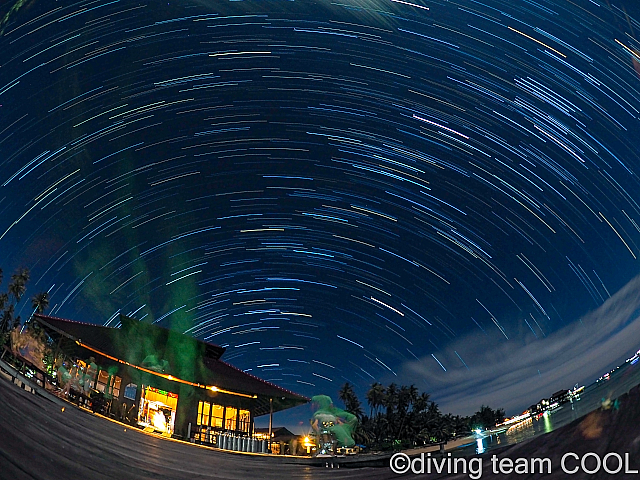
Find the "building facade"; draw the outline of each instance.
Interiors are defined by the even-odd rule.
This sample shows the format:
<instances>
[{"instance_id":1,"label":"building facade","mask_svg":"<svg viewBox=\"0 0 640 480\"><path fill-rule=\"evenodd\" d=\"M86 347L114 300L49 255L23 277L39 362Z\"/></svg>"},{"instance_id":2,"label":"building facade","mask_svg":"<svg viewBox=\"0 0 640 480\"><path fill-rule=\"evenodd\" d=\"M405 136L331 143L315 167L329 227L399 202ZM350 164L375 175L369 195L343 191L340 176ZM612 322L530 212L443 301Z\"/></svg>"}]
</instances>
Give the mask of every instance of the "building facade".
<instances>
[{"instance_id":1,"label":"building facade","mask_svg":"<svg viewBox=\"0 0 640 480\"><path fill-rule=\"evenodd\" d=\"M92 372L90 396L104 399L111 414L137 424L143 428L170 436L216 445L222 433L238 436L248 436L254 433L254 418L309 402L308 398L244 372L221 360L224 348L154 325L141 322L121 315L115 328L96 325L37 314L32 317L47 333L54 343L54 358L67 360L66 371L74 369Z\"/></svg>"}]
</instances>

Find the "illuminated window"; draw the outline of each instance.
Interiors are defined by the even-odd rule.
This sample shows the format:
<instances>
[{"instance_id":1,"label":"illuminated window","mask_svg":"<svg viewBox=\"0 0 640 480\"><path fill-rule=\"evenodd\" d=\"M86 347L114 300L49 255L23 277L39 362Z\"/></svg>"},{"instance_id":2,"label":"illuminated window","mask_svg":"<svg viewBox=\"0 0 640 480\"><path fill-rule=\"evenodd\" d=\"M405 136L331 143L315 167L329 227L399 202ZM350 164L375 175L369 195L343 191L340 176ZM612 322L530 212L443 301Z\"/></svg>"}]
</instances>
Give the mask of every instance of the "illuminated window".
<instances>
[{"instance_id":1,"label":"illuminated window","mask_svg":"<svg viewBox=\"0 0 640 480\"><path fill-rule=\"evenodd\" d=\"M113 376L111 387L112 391L112 395L117 398L118 396L119 398L119 393L121 385L121 378L117 376Z\"/></svg>"},{"instance_id":2,"label":"illuminated window","mask_svg":"<svg viewBox=\"0 0 640 480\"><path fill-rule=\"evenodd\" d=\"M96 389L108 395L112 395L115 397L119 397L119 393L121 385L121 378L117 376L110 376L106 370L100 370L98 374Z\"/></svg>"},{"instance_id":3,"label":"illuminated window","mask_svg":"<svg viewBox=\"0 0 640 480\"><path fill-rule=\"evenodd\" d=\"M208 426L215 428L222 428L223 424L224 406L213 404L206 402L200 401L198 405L197 425Z\"/></svg>"},{"instance_id":4,"label":"illuminated window","mask_svg":"<svg viewBox=\"0 0 640 480\"><path fill-rule=\"evenodd\" d=\"M244 432L249 433L250 425L250 413L248 410L244 410L240 409L239 411L238 422L237 430L243 431Z\"/></svg>"},{"instance_id":5,"label":"illuminated window","mask_svg":"<svg viewBox=\"0 0 640 480\"><path fill-rule=\"evenodd\" d=\"M106 370L100 370L98 374L97 387L96 385L97 390L102 391L100 392L105 392L107 385L106 386L109 376Z\"/></svg>"},{"instance_id":6,"label":"illuminated window","mask_svg":"<svg viewBox=\"0 0 640 480\"><path fill-rule=\"evenodd\" d=\"M209 426L210 408L211 406L209 402L204 402L203 410L202 415L202 425Z\"/></svg>"},{"instance_id":7,"label":"illuminated window","mask_svg":"<svg viewBox=\"0 0 640 480\"><path fill-rule=\"evenodd\" d=\"M230 406L226 407L226 413L225 428L228 430L236 430L237 411L237 407L228 407Z\"/></svg>"},{"instance_id":8,"label":"illuminated window","mask_svg":"<svg viewBox=\"0 0 640 480\"><path fill-rule=\"evenodd\" d=\"M211 427L222 428L223 426L224 407L222 406L213 404L211 407Z\"/></svg>"}]
</instances>

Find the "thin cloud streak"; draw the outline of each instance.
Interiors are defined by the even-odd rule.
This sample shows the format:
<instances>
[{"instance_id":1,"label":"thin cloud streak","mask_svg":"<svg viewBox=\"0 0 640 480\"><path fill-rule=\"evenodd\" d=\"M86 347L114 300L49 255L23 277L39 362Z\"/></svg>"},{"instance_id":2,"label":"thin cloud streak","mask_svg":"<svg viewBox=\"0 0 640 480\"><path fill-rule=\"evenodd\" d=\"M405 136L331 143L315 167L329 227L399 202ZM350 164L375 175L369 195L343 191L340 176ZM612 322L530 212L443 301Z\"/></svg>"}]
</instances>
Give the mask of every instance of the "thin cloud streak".
<instances>
[{"instance_id":1,"label":"thin cloud streak","mask_svg":"<svg viewBox=\"0 0 640 480\"><path fill-rule=\"evenodd\" d=\"M449 411L455 414L471 414L483 404L496 408L504 407L509 415L518 413L542 398L548 397L557 390L571 387L576 383L589 384L640 347L640 276L637 276L601 306L578 321L558 330L543 338L527 342L512 340L495 343L489 338L469 335L449 345L446 352L438 352L438 357L447 368L446 373L434 362L432 356L404 364L401 377L404 383L420 383L424 379L430 387L433 399L437 401L443 411ZM455 351L475 360L467 369L455 355Z\"/></svg>"}]
</instances>

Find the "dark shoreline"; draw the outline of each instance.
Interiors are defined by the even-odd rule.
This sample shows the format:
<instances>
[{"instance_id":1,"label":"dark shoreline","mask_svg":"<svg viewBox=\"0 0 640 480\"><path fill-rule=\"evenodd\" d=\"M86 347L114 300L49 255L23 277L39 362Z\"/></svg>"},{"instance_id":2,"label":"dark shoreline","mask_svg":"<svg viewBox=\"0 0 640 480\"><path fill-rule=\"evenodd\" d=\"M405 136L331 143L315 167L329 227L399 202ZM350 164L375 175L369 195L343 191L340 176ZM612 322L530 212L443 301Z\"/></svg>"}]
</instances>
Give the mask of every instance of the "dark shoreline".
<instances>
[{"instance_id":1,"label":"dark shoreline","mask_svg":"<svg viewBox=\"0 0 640 480\"><path fill-rule=\"evenodd\" d=\"M475 456L458 457L468 459L476 457L482 460L482 479L506 479L515 478L529 480L542 478L547 479L563 479L570 478L580 480L587 479L640 478L640 473L625 473L625 454L627 455L629 470L640 470L640 384L618 398L618 408L599 408L553 431L516 444L493 448L488 452ZM491 459L495 456L499 459L511 459L515 468L517 459L525 459L529 464L529 473L518 473L514 470L510 473L501 473L497 462L498 473L494 473ZM585 463L586 470L595 470L596 462L595 455L602 459L608 454L612 454L606 463L610 470L615 470L619 464L615 453L623 460L621 473L607 473L602 466L597 473L589 473L582 471L579 460L586 454L588 458ZM428 479L469 479L469 473L436 474L424 474ZM539 472L540 462L535 465L536 472L531 472L531 459L550 459L551 473ZM573 475L562 470L561 461L564 454L576 454L566 458L565 469L570 470L579 469ZM403 476L414 475L411 471ZM443 456L433 456L438 459ZM522 472L524 468L521 461Z\"/></svg>"}]
</instances>

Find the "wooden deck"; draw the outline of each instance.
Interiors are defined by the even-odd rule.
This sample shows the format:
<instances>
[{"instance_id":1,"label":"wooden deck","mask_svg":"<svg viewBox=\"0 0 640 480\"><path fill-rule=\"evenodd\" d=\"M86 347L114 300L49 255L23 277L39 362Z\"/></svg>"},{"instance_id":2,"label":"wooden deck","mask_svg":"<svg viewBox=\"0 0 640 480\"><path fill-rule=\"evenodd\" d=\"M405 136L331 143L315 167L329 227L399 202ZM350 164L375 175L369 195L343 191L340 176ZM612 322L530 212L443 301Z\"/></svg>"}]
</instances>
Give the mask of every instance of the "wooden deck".
<instances>
[{"instance_id":1,"label":"wooden deck","mask_svg":"<svg viewBox=\"0 0 640 480\"><path fill-rule=\"evenodd\" d=\"M276 456L252 455L225 452L161 438L76 408L69 404L61 405L61 400L54 401L25 390L0 377L0 479L20 480L154 479L158 480L251 479L301 479L328 478L371 479L396 478L389 468L346 468L334 469L308 464L292 464L286 462L294 460Z\"/></svg>"}]
</instances>

